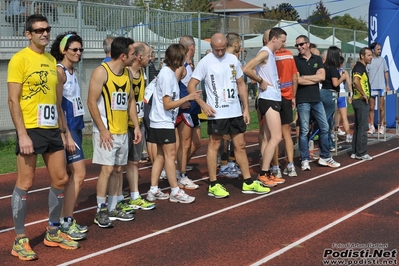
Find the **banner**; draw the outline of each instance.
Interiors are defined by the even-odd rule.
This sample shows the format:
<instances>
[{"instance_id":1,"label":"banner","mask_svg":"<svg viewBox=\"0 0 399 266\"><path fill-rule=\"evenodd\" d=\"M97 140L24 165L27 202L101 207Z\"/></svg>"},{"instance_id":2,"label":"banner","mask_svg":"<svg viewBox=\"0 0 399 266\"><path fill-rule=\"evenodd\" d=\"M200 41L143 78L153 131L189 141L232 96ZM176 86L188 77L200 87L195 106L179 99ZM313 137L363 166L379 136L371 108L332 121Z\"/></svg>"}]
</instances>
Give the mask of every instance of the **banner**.
<instances>
[{"instance_id":1,"label":"banner","mask_svg":"<svg viewBox=\"0 0 399 266\"><path fill-rule=\"evenodd\" d=\"M398 69L399 63L399 36L397 32L397 28L399 24L399 0L370 0L369 9L369 35L368 33L369 44L376 42L382 45L382 50L381 57L385 58L389 69L390 88L397 92L399 87L399 73ZM396 95L391 95L386 97L386 123L387 127L396 127ZM375 117L377 118L377 112Z\"/></svg>"}]
</instances>

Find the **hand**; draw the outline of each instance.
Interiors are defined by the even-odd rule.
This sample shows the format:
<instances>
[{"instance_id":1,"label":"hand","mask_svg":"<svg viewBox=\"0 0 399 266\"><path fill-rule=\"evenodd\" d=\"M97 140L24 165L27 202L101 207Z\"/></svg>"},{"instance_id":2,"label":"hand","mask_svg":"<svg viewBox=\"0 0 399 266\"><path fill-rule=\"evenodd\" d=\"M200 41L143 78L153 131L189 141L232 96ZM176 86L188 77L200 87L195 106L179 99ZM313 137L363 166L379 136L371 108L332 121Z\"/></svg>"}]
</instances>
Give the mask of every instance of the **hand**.
<instances>
[{"instance_id":1,"label":"hand","mask_svg":"<svg viewBox=\"0 0 399 266\"><path fill-rule=\"evenodd\" d=\"M142 136L141 131L139 127L138 127L134 129L134 133L135 139L134 137L133 143L136 144L140 143L140 142L142 138Z\"/></svg>"},{"instance_id":2,"label":"hand","mask_svg":"<svg viewBox=\"0 0 399 266\"><path fill-rule=\"evenodd\" d=\"M33 143L29 136L27 135L23 135L25 136L19 136L19 146L20 154L25 155L33 154L34 152Z\"/></svg>"},{"instance_id":3,"label":"hand","mask_svg":"<svg viewBox=\"0 0 399 266\"><path fill-rule=\"evenodd\" d=\"M110 151L113 147L113 137L111 133L107 130L106 129L100 132L100 147L106 149Z\"/></svg>"},{"instance_id":4,"label":"hand","mask_svg":"<svg viewBox=\"0 0 399 266\"><path fill-rule=\"evenodd\" d=\"M244 121L246 124L247 125L251 124L250 123L250 117L249 112L248 110L244 110L243 113L243 117Z\"/></svg>"},{"instance_id":5,"label":"hand","mask_svg":"<svg viewBox=\"0 0 399 266\"><path fill-rule=\"evenodd\" d=\"M296 106L296 101L294 97L292 100L292 110L295 110Z\"/></svg>"},{"instance_id":6,"label":"hand","mask_svg":"<svg viewBox=\"0 0 399 266\"><path fill-rule=\"evenodd\" d=\"M214 117L216 113L216 112L212 107L207 104L206 104L203 109L204 113L209 117Z\"/></svg>"},{"instance_id":7,"label":"hand","mask_svg":"<svg viewBox=\"0 0 399 266\"><path fill-rule=\"evenodd\" d=\"M76 152L76 148L75 143L71 135L69 134L68 133L66 137L66 141L65 145L66 149L69 153L70 154L75 154Z\"/></svg>"},{"instance_id":8,"label":"hand","mask_svg":"<svg viewBox=\"0 0 399 266\"><path fill-rule=\"evenodd\" d=\"M200 97L201 99L202 91L203 90L197 90L189 94L189 100L198 100Z\"/></svg>"},{"instance_id":9,"label":"hand","mask_svg":"<svg viewBox=\"0 0 399 266\"><path fill-rule=\"evenodd\" d=\"M261 84L259 84L259 88L261 91L265 91L266 90L268 86L273 86L273 85L264 80L263 80Z\"/></svg>"}]
</instances>

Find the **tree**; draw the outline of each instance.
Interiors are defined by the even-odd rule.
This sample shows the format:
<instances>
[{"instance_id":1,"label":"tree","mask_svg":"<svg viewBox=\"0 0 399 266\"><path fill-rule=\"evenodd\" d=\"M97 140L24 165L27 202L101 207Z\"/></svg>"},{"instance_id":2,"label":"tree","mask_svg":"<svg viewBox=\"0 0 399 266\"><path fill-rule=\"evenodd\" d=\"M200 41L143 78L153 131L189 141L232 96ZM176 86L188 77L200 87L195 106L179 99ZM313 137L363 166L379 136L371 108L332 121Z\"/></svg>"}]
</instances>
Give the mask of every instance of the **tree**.
<instances>
[{"instance_id":1,"label":"tree","mask_svg":"<svg viewBox=\"0 0 399 266\"><path fill-rule=\"evenodd\" d=\"M312 24L320 26L326 26L330 25L331 20L329 11L328 11L323 2L324 1L320 1L316 6L316 10L313 11L311 16L307 17L311 24Z\"/></svg>"},{"instance_id":2,"label":"tree","mask_svg":"<svg viewBox=\"0 0 399 266\"><path fill-rule=\"evenodd\" d=\"M356 19L352 17L348 14L344 14L343 16L337 16L332 19L332 24L338 27L349 29L359 30L363 31L367 31L367 26L365 22L361 18L357 19Z\"/></svg>"},{"instance_id":3,"label":"tree","mask_svg":"<svg viewBox=\"0 0 399 266\"><path fill-rule=\"evenodd\" d=\"M291 4L287 3L284 3L277 5L277 7L272 7L271 9L267 7L265 8L264 17L264 18L268 19L279 20L284 19L282 20L297 21L301 18L300 17L298 13L294 7Z\"/></svg>"},{"instance_id":4,"label":"tree","mask_svg":"<svg viewBox=\"0 0 399 266\"><path fill-rule=\"evenodd\" d=\"M184 12L199 12L197 11L204 12L211 12L211 2L208 0L185 0L187 1L182 1L181 6L181 10Z\"/></svg>"}]
</instances>

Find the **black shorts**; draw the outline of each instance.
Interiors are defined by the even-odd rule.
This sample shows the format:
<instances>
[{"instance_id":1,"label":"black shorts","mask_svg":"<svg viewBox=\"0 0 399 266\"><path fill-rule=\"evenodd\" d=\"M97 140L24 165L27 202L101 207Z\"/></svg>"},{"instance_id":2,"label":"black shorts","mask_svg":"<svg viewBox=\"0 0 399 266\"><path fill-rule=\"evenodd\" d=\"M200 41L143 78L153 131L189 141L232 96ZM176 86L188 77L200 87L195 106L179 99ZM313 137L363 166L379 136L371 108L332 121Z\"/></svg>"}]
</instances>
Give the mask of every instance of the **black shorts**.
<instances>
[{"instance_id":1,"label":"black shorts","mask_svg":"<svg viewBox=\"0 0 399 266\"><path fill-rule=\"evenodd\" d=\"M281 102L279 101L275 101L263 99L258 99L258 108L262 116L264 116L266 112L267 112L269 108L271 108L276 111L279 112L280 112L281 108Z\"/></svg>"},{"instance_id":2,"label":"black shorts","mask_svg":"<svg viewBox=\"0 0 399 266\"><path fill-rule=\"evenodd\" d=\"M148 137L149 133L150 123L149 114L151 110L151 105L146 103L144 103L144 112L143 123L145 130L144 129L145 134L146 135L142 137L147 141L148 141Z\"/></svg>"},{"instance_id":3,"label":"black shorts","mask_svg":"<svg viewBox=\"0 0 399 266\"><path fill-rule=\"evenodd\" d=\"M238 117L225 119L222 119L208 120L208 135L226 135L244 133L246 130L246 124L244 121L243 116Z\"/></svg>"},{"instance_id":4,"label":"black shorts","mask_svg":"<svg viewBox=\"0 0 399 266\"><path fill-rule=\"evenodd\" d=\"M163 144L176 143L176 138L175 129L161 129L151 128L150 126L149 133L149 142L159 144Z\"/></svg>"},{"instance_id":5,"label":"black shorts","mask_svg":"<svg viewBox=\"0 0 399 266\"><path fill-rule=\"evenodd\" d=\"M33 143L34 153L37 154L42 154L54 152L61 150L64 150L64 147L62 139L60 130L58 128L54 129L49 129L36 128L32 129L27 129L27 133ZM20 152L19 141L18 134L17 133L16 149L15 152L17 156Z\"/></svg>"},{"instance_id":6,"label":"black shorts","mask_svg":"<svg viewBox=\"0 0 399 266\"><path fill-rule=\"evenodd\" d=\"M287 100L284 98L282 98L280 114L281 122L282 125L289 124L293 121L293 115L292 104L292 100Z\"/></svg>"}]
</instances>

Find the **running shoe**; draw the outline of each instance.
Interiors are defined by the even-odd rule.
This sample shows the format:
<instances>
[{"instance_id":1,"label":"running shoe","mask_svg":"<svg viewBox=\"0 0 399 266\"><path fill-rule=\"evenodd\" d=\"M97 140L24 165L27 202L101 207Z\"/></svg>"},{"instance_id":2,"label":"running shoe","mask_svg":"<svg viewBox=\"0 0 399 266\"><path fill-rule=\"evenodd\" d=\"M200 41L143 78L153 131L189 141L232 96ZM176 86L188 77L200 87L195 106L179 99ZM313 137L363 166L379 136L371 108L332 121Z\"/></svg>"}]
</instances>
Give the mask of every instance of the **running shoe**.
<instances>
[{"instance_id":1,"label":"running shoe","mask_svg":"<svg viewBox=\"0 0 399 266\"><path fill-rule=\"evenodd\" d=\"M337 134L337 135L342 136L344 136L346 133L339 128L338 127Z\"/></svg>"},{"instance_id":2,"label":"running shoe","mask_svg":"<svg viewBox=\"0 0 399 266\"><path fill-rule=\"evenodd\" d=\"M352 153L350 157L352 159L356 159L356 154Z\"/></svg>"},{"instance_id":3,"label":"running shoe","mask_svg":"<svg viewBox=\"0 0 399 266\"><path fill-rule=\"evenodd\" d=\"M179 188L184 189L194 190L199 188L199 185L196 184L190 179L186 176L178 178L178 184Z\"/></svg>"},{"instance_id":4,"label":"running shoe","mask_svg":"<svg viewBox=\"0 0 399 266\"><path fill-rule=\"evenodd\" d=\"M278 184L282 184L285 183L285 179L277 177L272 173L274 172L271 172L269 178L269 180ZM280 174L281 176L281 172L280 170Z\"/></svg>"},{"instance_id":5,"label":"running shoe","mask_svg":"<svg viewBox=\"0 0 399 266\"><path fill-rule=\"evenodd\" d=\"M271 180L268 176L264 175L260 176L259 174L257 179L265 186L268 187L273 187L277 185L277 183Z\"/></svg>"},{"instance_id":6,"label":"running shoe","mask_svg":"<svg viewBox=\"0 0 399 266\"><path fill-rule=\"evenodd\" d=\"M130 221L135 219L134 214L130 213L126 213L122 211L124 210L119 209L116 207L115 209L108 212L108 216L111 221L119 220L120 221Z\"/></svg>"},{"instance_id":7,"label":"running shoe","mask_svg":"<svg viewBox=\"0 0 399 266\"><path fill-rule=\"evenodd\" d=\"M180 189L179 189L178 193L174 194L176 195L171 194L169 199L171 202L180 203L191 203L195 201L195 197L190 196L185 193L184 190Z\"/></svg>"},{"instance_id":8,"label":"running shoe","mask_svg":"<svg viewBox=\"0 0 399 266\"><path fill-rule=\"evenodd\" d=\"M287 167L283 170L283 174L288 176L291 177L296 177L297 175L295 168L296 167Z\"/></svg>"},{"instance_id":9,"label":"running shoe","mask_svg":"<svg viewBox=\"0 0 399 266\"><path fill-rule=\"evenodd\" d=\"M26 261L34 260L38 259L38 258L35 252L31 248L29 243L29 239L26 237L20 237L22 238L15 239L11 253L13 256L17 257L21 260Z\"/></svg>"},{"instance_id":10,"label":"running shoe","mask_svg":"<svg viewBox=\"0 0 399 266\"><path fill-rule=\"evenodd\" d=\"M88 226L81 225L77 224L76 220L72 217L64 217L64 219L60 219L61 226L66 222L73 225L73 226L77 228L80 233L86 233L88 230Z\"/></svg>"},{"instance_id":11,"label":"running shoe","mask_svg":"<svg viewBox=\"0 0 399 266\"><path fill-rule=\"evenodd\" d=\"M265 194L270 192L270 188L264 186L261 181L255 180L252 182L253 183L249 185L244 182L243 183L242 189L242 193L247 194Z\"/></svg>"},{"instance_id":12,"label":"running shoe","mask_svg":"<svg viewBox=\"0 0 399 266\"><path fill-rule=\"evenodd\" d=\"M163 168L161 172L161 174L159 178L161 180L166 180L167 179L166 170Z\"/></svg>"},{"instance_id":13,"label":"running shoe","mask_svg":"<svg viewBox=\"0 0 399 266\"><path fill-rule=\"evenodd\" d=\"M158 191L156 193L152 193L150 189L149 192L148 190L146 199L149 201L161 200L165 200L169 199L169 194L167 193L163 193L159 188Z\"/></svg>"},{"instance_id":14,"label":"running shoe","mask_svg":"<svg viewBox=\"0 0 399 266\"><path fill-rule=\"evenodd\" d=\"M117 202L116 208L120 210L125 213L130 214L135 212L133 208L130 205L125 202L125 200L124 200Z\"/></svg>"},{"instance_id":15,"label":"running shoe","mask_svg":"<svg viewBox=\"0 0 399 266\"><path fill-rule=\"evenodd\" d=\"M217 198L224 198L229 196L229 192L226 191L226 190L221 184L217 183L212 187L213 186L209 185L208 190L208 196L211 196Z\"/></svg>"},{"instance_id":16,"label":"running shoe","mask_svg":"<svg viewBox=\"0 0 399 266\"><path fill-rule=\"evenodd\" d=\"M384 126L380 126L380 128L378 132L378 134L384 135L383 134L385 133L385 127Z\"/></svg>"},{"instance_id":17,"label":"running shoe","mask_svg":"<svg viewBox=\"0 0 399 266\"><path fill-rule=\"evenodd\" d=\"M335 147L331 147L330 150L330 152L335 152L336 151ZM342 146L338 145L337 147L337 151L338 150L342 149Z\"/></svg>"},{"instance_id":18,"label":"running shoe","mask_svg":"<svg viewBox=\"0 0 399 266\"><path fill-rule=\"evenodd\" d=\"M301 163L301 170L306 171L306 170L310 171L311 169L309 164L309 160L303 160Z\"/></svg>"},{"instance_id":19,"label":"running shoe","mask_svg":"<svg viewBox=\"0 0 399 266\"><path fill-rule=\"evenodd\" d=\"M346 138L346 142L351 143L353 139L353 136L351 134L347 134Z\"/></svg>"},{"instance_id":20,"label":"running shoe","mask_svg":"<svg viewBox=\"0 0 399 266\"><path fill-rule=\"evenodd\" d=\"M376 131L374 125L370 125L369 128L370 129L366 132L371 135L375 133Z\"/></svg>"},{"instance_id":21,"label":"running shoe","mask_svg":"<svg viewBox=\"0 0 399 266\"><path fill-rule=\"evenodd\" d=\"M193 166L189 165L187 165L186 168L186 172L192 171L194 168Z\"/></svg>"},{"instance_id":22,"label":"running shoe","mask_svg":"<svg viewBox=\"0 0 399 266\"><path fill-rule=\"evenodd\" d=\"M140 196L138 196L140 197L134 200L130 199L128 204L131 208L136 209L150 210L155 208L156 206L156 204L152 202L150 202Z\"/></svg>"},{"instance_id":23,"label":"running shoe","mask_svg":"<svg viewBox=\"0 0 399 266\"><path fill-rule=\"evenodd\" d=\"M373 157L369 156L371 155L366 154L361 156L356 156L355 158L359 160L373 160Z\"/></svg>"},{"instance_id":24,"label":"running shoe","mask_svg":"<svg viewBox=\"0 0 399 266\"><path fill-rule=\"evenodd\" d=\"M75 240L81 240L85 238L86 238L86 234L80 232L76 225L76 223L71 223L65 222L60 226L60 230L67 235L70 239Z\"/></svg>"},{"instance_id":25,"label":"running shoe","mask_svg":"<svg viewBox=\"0 0 399 266\"><path fill-rule=\"evenodd\" d=\"M99 227L104 228L109 228L114 226L108 215L108 211L105 209L106 210L102 210L96 213L94 220L94 223L98 225Z\"/></svg>"},{"instance_id":26,"label":"running shoe","mask_svg":"<svg viewBox=\"0 0 399 266\"><path fill-rule=\"evenodd\" d=\"M324 166L328 166L334 168L340 167L340 163L336 162L331 156L330 158L326 158L326 159L321 158L318 160L318 164Z\"/></svg>"},{"instance_id":27,"label":"running shoe","mask_svg":"<svg viewBox=\"0 0 399 266\"><path fill-rule=\"evenodd\" d=\"M242 173L237 163L235 162L233 162L233 168L232 166L233 169L239 176L243 174Z\"/></svg>"},{"instance_id":28,"label":"running shoe","mask_svg":"<svg viewBox=\"0 0 399 266\"><path fill-rule=\"evenodd\" d=\"M218 175L222 177L228 178L235 179L239 177L239 175L235 169L226 165L224 165L220 167L219 173Z\"/></svg>"},{"instance_id":29,"label":"running shoe","mask_svg":"<svg viewBox=\"0 0 399 266\"><path fill-rule=\"evenodd\" d=\"M280 178L282 177L281 169L280 168L274 169L272 167L271 171L275 177Z\"/></svg>"},{"instance_id":30,"label":"running shoe","mask_svg":"<svg viewBox=\"0 0 399 266\"><path fill-rule=\"evenodd\" d=\"M44 243L46 246L57 247L57 246L64 249L71 250L79 248L79 246L78 242L72 240L69 236L64 233L59 229L51 229L47 228L44 240Z\"/></svg>"}]
</instances>

